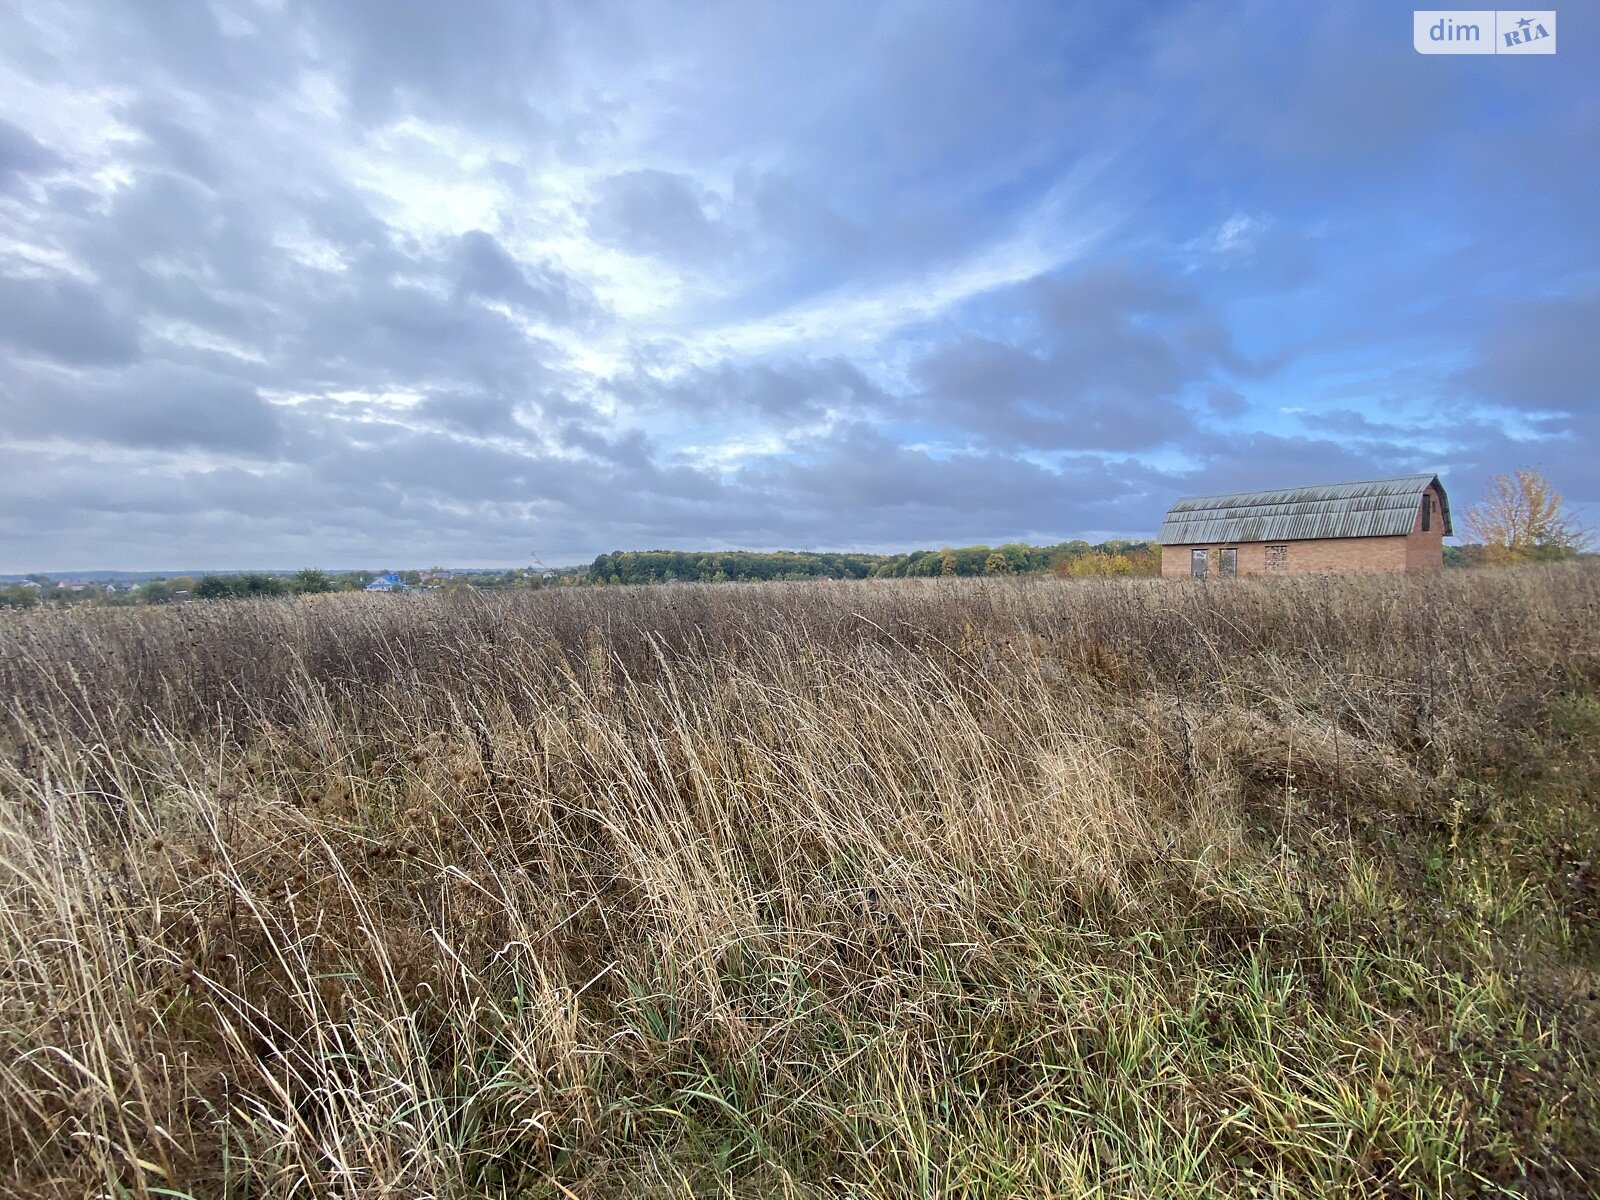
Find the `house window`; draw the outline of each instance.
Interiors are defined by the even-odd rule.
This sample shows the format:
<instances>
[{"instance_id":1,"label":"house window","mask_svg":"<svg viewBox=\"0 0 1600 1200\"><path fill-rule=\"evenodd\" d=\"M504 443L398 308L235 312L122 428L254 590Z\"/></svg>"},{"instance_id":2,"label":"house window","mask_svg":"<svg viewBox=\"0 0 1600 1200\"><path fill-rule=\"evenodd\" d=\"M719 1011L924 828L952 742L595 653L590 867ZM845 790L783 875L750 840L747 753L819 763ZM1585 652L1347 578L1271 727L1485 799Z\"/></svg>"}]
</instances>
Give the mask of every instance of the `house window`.
<instances>
[{"instance_id":1,"label":"house window","mask_svg":"<svg viewBox=\"0 0 1600 1200\"><path fill-rule=\"evenodd\" d=\"M1232 547L1220 550L1220 573L1222 577L1235 577L1237 573L1237 549Z\"/></svg>"},{"instance_id":2,"label":"house window","mask_svg":"<svg viewBox=\"0 0 1600 1200\"><path fill-rule=\"evenodd\" d=\"M1208 570L1208 551L1204 549L1196 549L1191 551L1191 574L1193 578L1200 579L1206 578Z\"/></svg>"},{"instance_id":3,"label":"house window","mask_svg":"<svg viewBox=\"0 0 1600 1200\"><path fill-rule=\"evenodd\" d=\"M1431 519L1433 507L1433 503L1431 495L1425 495L1421 503L1421 530L1425 532L1429 531L1431 527Z\"/></svg>"},{"instance_id":4,"label":"house window","mask_svg":"<svg viewBox=\"0 0 1600 1200\"><path fill-rule=\"evenodd\" d=\"M1288 559L1288 544L1267 544L1265 548L1265 566L1267 570L1283 571L1287 569Z\"/></svg>"}]
</instances>

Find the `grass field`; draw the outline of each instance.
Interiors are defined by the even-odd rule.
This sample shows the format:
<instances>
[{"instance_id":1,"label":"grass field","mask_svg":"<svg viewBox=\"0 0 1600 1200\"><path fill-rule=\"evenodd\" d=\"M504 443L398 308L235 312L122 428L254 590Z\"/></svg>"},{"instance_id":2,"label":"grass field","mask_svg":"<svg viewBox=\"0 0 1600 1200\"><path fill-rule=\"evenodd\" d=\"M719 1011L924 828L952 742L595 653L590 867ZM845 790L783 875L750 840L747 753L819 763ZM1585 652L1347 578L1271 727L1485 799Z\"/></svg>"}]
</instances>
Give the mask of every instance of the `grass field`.
<instances>
[{"instance_id":1,"label":"grass field","mask_svg":"<svg viewBox=\"0 0 1600 1200\"><path fill-rule=\"evenodd\" d=\"M20 615L0 620L0 1188L10 1195L1055 1197L1584 1195L1600 1170L1600 568L1574 566L1397 579L1190 583L978 580L563 589L485 598L351 596Z\"/></svg>"}]
</instances>

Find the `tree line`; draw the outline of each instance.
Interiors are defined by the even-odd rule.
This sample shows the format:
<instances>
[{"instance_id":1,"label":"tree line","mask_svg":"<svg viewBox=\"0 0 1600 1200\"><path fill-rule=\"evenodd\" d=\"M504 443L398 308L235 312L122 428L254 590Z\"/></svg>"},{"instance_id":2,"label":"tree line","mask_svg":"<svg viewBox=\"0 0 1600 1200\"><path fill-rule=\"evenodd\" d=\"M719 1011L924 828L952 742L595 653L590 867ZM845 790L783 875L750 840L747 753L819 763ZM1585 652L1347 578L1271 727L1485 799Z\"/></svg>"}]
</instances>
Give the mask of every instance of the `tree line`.
<instances>
[{"instance_id":1,"label":"tree line","mask_svg":"<svg viewBox=\"0 0 1600 1200\"><path fill-rule=\"evenodd\" d=\"M289 573L252 572L147 578L136 581L62 581L43 575L28 576L27 582L0 586L0 608L27 608L43 605L90 605L108 607L155 605L190 601L290 596L361 590L379 574L371 571L330 572L312 567ZM529 568L514 568L498 571L443 571L437 568L429 571L405 570L396 573L407 588L423 587L444 592L542 586L542 572Z\"/></svg>"},{"instance_id":2,"label":"tree line","mask_svg":"<svg viewBox=\"0 0 1600 1200\"><path fill-rule=\"evenodd\" d=\"M1094 544L1077 540L1044 546L1015 543L919 550L904 554L786 551L619 551L598 555L579 581L590 586L674 582L711 582L1019 575L1159 575L1159 552L1150 542L1117 540Z\"/></svg>"}]
</instances>

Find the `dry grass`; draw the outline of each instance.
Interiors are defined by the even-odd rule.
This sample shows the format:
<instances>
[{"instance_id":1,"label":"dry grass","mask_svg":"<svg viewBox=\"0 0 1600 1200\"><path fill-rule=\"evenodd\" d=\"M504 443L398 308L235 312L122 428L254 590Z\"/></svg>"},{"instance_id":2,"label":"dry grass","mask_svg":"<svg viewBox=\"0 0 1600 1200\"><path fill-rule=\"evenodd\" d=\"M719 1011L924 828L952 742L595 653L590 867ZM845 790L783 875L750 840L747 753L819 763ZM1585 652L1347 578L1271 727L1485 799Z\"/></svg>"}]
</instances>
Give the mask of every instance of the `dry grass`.
<instances>
[{"instance_id":1,"label":"dry grass","mask_svg":"<svg viewBox=\"0 0 1600 1200\"><path fill-rule=\"evenodd\" d=\"M337 596L163 609L29 614L0 622L0 1189L19 1196L1133 1196L1574 1194L1600 1173L1595 1068L1600 923L1600 570L1572 567L1408 580L1282 581L1228 585L961 580L552 591L484 599Z\"/></svg>"}]
</instances>

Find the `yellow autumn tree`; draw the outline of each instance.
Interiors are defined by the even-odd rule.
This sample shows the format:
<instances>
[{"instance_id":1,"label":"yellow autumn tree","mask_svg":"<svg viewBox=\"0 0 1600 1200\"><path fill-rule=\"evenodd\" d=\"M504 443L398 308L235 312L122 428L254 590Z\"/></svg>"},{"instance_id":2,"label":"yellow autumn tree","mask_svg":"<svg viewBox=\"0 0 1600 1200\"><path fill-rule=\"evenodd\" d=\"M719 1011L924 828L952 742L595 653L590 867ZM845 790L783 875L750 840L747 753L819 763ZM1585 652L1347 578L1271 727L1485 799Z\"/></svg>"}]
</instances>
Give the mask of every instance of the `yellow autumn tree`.
<instances>
[{"instance_id":1,"label":"yellow autumn tree","mask_svg":"<svg viewBox=\"0 0 1600 1200\"><path fill-rule=\"evenodd\" d=\"M1121 554L1110 555L1099 553L1092 553L1080 557L1071 563L1068 573L1072 578L1085 578L1129 575L1134 573L1134 566L1126 556Z\"/></svg>"},{"instance_id":2,"label":"yellow autumn tree","mask_svg":"<svg viewBox=\"0 0 1600 1200\"><path fill-rule=\"evenodd\" d=\"M1151 547L1128 552L1125 556L1130 565L1132 575L1158 577L1161 573L1161 561L1159 551Z\"/></svg>"},{"instance_id":3,"label":"yellow autumn tree","mask_svg":"<svg viewBox=\"0 0 1600 1200\"><path fill-rule=\"evenodd\" d=\"M1523 468L1510 475L1493 476L1483 501L1468 511L1465 522L1477 540L1484 544L1485 561L1508 563L1571 557L1588 545L1589 535L1566 512L1564 499L1535 468Z\"/></svg>"}]
</instances>

